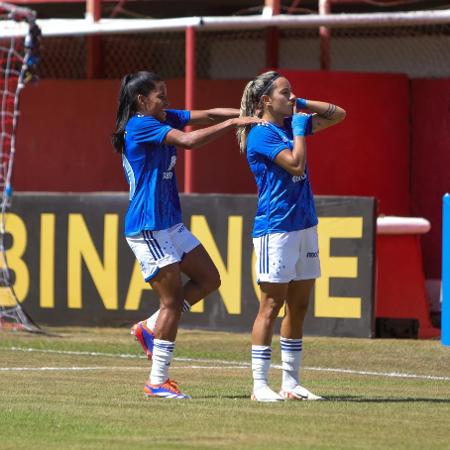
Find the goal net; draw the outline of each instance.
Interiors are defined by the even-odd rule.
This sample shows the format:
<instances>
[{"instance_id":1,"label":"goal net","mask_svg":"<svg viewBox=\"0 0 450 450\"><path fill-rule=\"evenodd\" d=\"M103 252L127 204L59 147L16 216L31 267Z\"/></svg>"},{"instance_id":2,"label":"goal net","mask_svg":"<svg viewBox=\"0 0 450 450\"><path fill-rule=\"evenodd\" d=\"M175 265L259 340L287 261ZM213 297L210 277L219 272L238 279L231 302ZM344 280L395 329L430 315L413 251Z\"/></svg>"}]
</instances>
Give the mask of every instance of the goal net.
<instances>
[{"instance_id":1,"label":"goal net","mask_svg":"<svg viewBox=\"0 0 450 450\"><path fill-rule=\"evenodd\" d=\"M35 13L27 8L21 8L5 3L0 3L0 27L4 32L11 27L25 27L24 37L13 36L0 38L0 66L1 70L0 87L0 99L1 103L0 118L1 133L0 138L0 206L1 210L0 223L0 328L23 329L29 331L40 331L39 327L32 321L19 302L14 290L14 273L8 268L7 250L8 240L7 217L7 210L11 204L13 190L11 182L12 178L15 149L15 141L19 115L19 101L20 93L26 83L33 81L36 77L36 70L38 58L40 30L35 23Z\"/></svg>"}]
</instances>

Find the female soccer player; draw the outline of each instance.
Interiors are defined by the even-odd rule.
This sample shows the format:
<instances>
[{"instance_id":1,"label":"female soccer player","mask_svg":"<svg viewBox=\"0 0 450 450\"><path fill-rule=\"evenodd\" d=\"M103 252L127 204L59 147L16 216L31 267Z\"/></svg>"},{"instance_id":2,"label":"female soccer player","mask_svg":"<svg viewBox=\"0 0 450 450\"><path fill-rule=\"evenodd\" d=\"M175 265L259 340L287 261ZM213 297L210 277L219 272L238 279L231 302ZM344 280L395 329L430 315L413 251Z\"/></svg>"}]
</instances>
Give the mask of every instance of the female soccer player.
<instances>
[{"instance_id":1,"label":"female soccer player","mask_svg":"<svg viewBox=\"0 0 450 450\"><path fill-rule=\"evenodd\" d=\"M181 399L188 398L168 376L168 371L172 358L179 321L183 306L187 308L220 286L220 278L217 270L204 248L183 224L174 169L176 161L176 146L191 149L196 148L217 138L232 128L261 122L261 119L251 117L239 118L239 110L220 108L203 111L168 110L167 91L164 81L155 74L143 71L124 76L120 89L115 132L112 137L113 147L122 154L123 165L130 188L130 202L125 218L125 236L139 263L144 277L160 297L160 311L151 319L151 327L144 321L135 325L132 330L151 358L153 352L153 363L148 382L143 389L147 397L176 398ZM186 133L181 130L188 124L215 124L209 127ZM186 274L189 279L186 284L182 284L181 273Z\"/></svg>"},{"instance_id":2,"label":"female soccer player","mask_svg":"<svg viewBox=\"0 0 450 450\"><path fill-rule=\"evenodd\" d=\"M260 307L252 330L252 342L253 400L265 402L281 401L285 399L310 400L322 399L299 385L299 373L302 351L303 324L311 292L316 278L320 276L320 265L318 252L317 219L307 168L305 136L322 130L336 124L344 119L346 114L342 108L325 102L297 99L288 80L276 72L271 71L262 74L247 84L242 97L240 117L261 117L265 122L242 128L237 131L238 140L242 152L246 152L249 165L255 177L258 188L258 206L253 229L253 239L256 256L256 272L261 291ZM283 304L286 312L282 321L280 339L282 362L282 385L279 394L268 387L268 375L271 359L271 344L275 320ZM307 108L315 114L304 114L296 111Z\"/></svg>"}]
</instances>

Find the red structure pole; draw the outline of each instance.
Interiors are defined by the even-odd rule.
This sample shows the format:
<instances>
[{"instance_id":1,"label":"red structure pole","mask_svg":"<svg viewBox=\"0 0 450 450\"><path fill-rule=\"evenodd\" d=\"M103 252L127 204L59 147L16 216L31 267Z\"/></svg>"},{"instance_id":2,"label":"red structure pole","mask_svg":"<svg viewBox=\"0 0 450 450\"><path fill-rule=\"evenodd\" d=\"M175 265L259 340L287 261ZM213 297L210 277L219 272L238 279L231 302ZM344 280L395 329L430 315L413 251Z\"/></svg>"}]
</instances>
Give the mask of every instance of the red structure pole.
<instances>
[{"instance_id":1,"label":"red structure pole","mask_svg":"<svg viewBox=\"0 0 450 450\"><path fill-rule=\"evenodd\" d=\"M86 74L88 79L101 78L102 74L102 55L101 36L88 36L86 39L87 49ZM101 19L101 0L86 0L86 19L96 22Z\"/></svg>"},{"instance_id":2,"label":"red structure pole","mask_svg":"<svg viewBox=\"0 0 450 450\"><path fill-rule=\"evenodd\" d=\"M272 68L276 69L279 65L279 29L276 27L268 27L266 31L266 68ZM265 0L265 11L272 16L280 14L280 0Z\"/></svg>"},{"instance_id":3,"label":"red structure pole","mask_svg":"<svg viewBox=\"0 0 450 450\"><path fill-rule=\"evenodd\" d=\"M95 22L101 19L101 0L86 0L86 18L91 20Z\"/></svg>"},{"instance_id":4,"label":"red structure pole","mask_svg":"<svg viewBox=\"0 0 450 450\"><path fill-rule=\"evenodd\" d=\"M195 99L196 62L196 34L194 26L187 26L185 33L185 109L190 110L194 109ZM192 151L185 151L184 176L184 193L193 193L193 156ZM191 131L192 127L186 127L186 131Z\"/></svg>"},{"instance_id":5,"label":"red structure pole","mask_svg":"<svg viewBox=\"0 0 450 450\"><path fill-rule=\"evenodd\" d=\"M331 47L330 43L331 37L331 32L329 28L322 26L319 27L320 43L320 60L321 70L329 71L331 66ZM319 0L319 14L331 14L331 5L330 0Z\"/></svg>"}]
</instances>

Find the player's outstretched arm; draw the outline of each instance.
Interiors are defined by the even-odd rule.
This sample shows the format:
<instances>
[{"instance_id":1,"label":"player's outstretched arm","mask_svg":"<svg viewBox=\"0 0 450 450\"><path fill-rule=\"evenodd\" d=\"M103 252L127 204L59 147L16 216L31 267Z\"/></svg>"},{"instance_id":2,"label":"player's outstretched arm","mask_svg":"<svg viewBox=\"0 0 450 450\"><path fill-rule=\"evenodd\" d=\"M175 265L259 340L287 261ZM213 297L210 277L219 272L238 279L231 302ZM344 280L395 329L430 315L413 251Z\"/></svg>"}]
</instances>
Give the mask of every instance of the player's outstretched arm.
<instances>
[{"instance_id":1,"label":"player's outstretched arm","mask_svg":"<svg viewBox=\"0 0 450 450\"><path fill-rule=\"evenodd\" d=\"M187 125L210 125L222 122L226 120L239 117L239 110L232 108L212 108L214 109L202 110L197 110L191 111L191 117Z\"/></svg>"},{"instance_id":2,"label":"player's outstretched arm","mask_svg":"<svg viewBox=\"0 0 450 450\"><path fill-rule=\"evenodd\" d=\"M184 132L177 129L171 129L167 134L164 143L168 145L172 145L187 149L194 149L206 144L216 139L224 134L232 128L244 126L262 122L264 120L254 117L230 118L215 125L190 132Z\"/></svg>"},{"instance_id":3,"label":"player's outstretched arm","mask_svg":"<svg viewBox=\"0 0 450 450\"><path fill-rule=\"evenodd\" d=\"M312 132L316 133L339 123L345 119L346 115L346 111L342 108L331 103L313 100L297 99L297 108L306 108L314 113L312 119Z\"/></svg>"}]
</instances>

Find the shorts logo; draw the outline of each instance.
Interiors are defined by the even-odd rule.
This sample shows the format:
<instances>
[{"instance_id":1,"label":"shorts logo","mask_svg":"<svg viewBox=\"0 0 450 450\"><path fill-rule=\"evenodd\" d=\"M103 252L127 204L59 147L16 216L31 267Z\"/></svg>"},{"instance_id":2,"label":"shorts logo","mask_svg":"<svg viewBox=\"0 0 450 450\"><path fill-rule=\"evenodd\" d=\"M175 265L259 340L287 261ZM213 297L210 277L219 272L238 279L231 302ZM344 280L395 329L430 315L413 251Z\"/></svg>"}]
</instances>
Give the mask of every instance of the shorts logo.
<instances>
[{"instance_id":1,"label":"shorts logo","mask_svg":"<svg viewBox=\"0 0 450 450\"><path fill-rule=\"evenodd\" d=\"M319 255L319 251L315 252L307 252L306 257L309 258L317 258Z\"/></svg>"}]
</instances>

